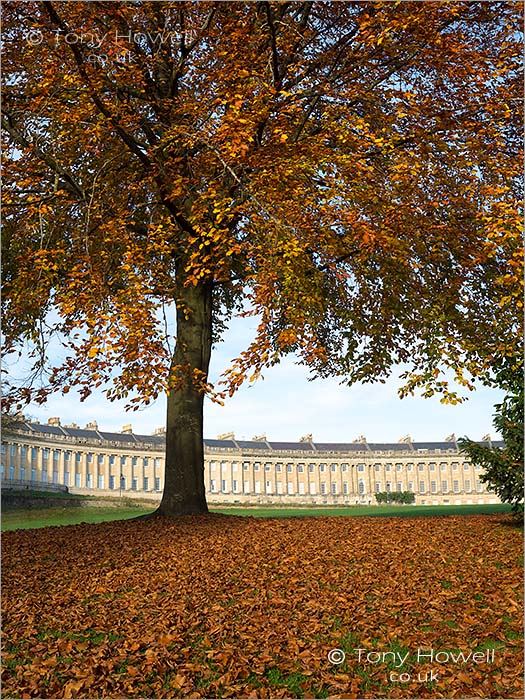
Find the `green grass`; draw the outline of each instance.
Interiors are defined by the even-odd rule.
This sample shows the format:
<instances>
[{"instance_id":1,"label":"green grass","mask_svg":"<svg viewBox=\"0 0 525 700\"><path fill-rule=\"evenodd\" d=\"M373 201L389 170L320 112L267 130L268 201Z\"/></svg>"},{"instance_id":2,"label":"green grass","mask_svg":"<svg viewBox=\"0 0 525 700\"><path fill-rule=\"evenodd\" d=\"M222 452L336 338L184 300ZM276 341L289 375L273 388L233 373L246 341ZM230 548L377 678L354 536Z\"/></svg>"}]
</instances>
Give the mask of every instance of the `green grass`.
<instances>
[{"instance_id":1,"label":"green grass","mask_svg":"<svg viewBox=\"0 0 525 700\"><path fill-rule=\"evenodd\" d=\"M55 508L17 510L2 513L1 531L20 529L40 528L49 526L70 525L82 523L96 523L133 518L151 511L155 508L133 507L103 507Z\"/></svg>"},{"instance_id":2,"label":"green grass","mask_svg":"<svg viewBox=\"0 0 525 700\"><path fill-rule=\"evenodd\" d=\"M236 507L226 508L212 507L211 512L241 516L249 516L271 518L325 516L419 517L424 516L488 514L510 512L510 506L505 504L476 504L460 506L362 506L334 507L325 506L299 507L264 507L260 508ZM88 506L69 508L36 508L4 511L2 515L1 531L10 530L36 528L51 526L78 524L82 522L95 523L133 518L154 511L155 505L133 504L127 499L121 506L95 507Z\"/></svg>"},{"instance_id":3,"label":"green grass","mask_svg":"<svg viewBox=\"0 0 525 700\"><path fill-rule=\"evenodd\" d=\"M297 517L320 516L335 516L410 517L450 515L467 515L505 513L511 513L511 507L507 504L474 504L470 505L416 506L393 506L389 505L373 506L355 506L341 507L335 506L287 507L263 507L259 508L253 507L211 507L212 512L234 515L260 517Z\"/></svg>"},{"instance_id":4,"label":"green grass","mask_svg":"<svg viewBox=\"0 0 525 700\"><path fill-rule=\"evenodd\" d=\"M86 495L74 494L68 492L58 491L43 491L27 489L13 489L3 488L2 493L6 496L12 496L22 498L29 498L34 499L36 498L44 500L49 498L58 499L78 500L80 501L87 500L94 497Z\"/></svg>"}]
</instances>

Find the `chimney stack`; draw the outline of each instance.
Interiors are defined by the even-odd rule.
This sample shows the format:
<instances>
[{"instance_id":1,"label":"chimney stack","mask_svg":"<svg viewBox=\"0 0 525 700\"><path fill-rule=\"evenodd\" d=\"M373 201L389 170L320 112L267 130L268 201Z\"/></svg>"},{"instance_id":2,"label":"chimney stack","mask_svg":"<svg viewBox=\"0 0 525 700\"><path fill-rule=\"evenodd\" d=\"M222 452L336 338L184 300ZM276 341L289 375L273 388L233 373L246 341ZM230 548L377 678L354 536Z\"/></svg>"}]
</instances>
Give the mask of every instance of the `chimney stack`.
<instances>
[{"instance_id":1,"label":"chimney stack","mask_svg":"<svg viewBox=\"0 0 525 700\"><path fill-rule=\"evenodd\" d=\"M48 425L51 426L59 426L61 425L61 421L59 417L52 417L48 419Z\"/></svg>"}]
</instances>

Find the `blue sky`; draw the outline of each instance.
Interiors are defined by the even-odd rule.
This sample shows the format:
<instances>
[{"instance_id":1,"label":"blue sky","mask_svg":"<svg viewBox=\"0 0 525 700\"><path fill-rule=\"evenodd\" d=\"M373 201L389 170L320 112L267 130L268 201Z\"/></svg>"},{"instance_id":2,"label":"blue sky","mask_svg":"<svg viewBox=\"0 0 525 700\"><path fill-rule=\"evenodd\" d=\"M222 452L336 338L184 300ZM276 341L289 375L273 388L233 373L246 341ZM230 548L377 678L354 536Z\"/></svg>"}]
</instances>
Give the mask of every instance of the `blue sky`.
<instances>
[{"instance_id":1,"label":"blue sky","mask_svg":"<svg viewBox=\"0 0 525 700\"><path fill-rule=\"evenodd\" d=\"M502 392L481 387L470 393L468 401L459 405L442 405L437 397L425 399L416 396L399 400L397 390L402 383L398 378L399 370L384 384L342 386L334 379L319 379L308 381L309 374L306 368L295 364L292 357L286 357L278 365L266 371L263 380L246 384L222 406L205 401L205 437L215 437L221 433L233 431L238 439L249 439L264 432L269 440L296 440L310 432L317 441L348 442L363 434L369 442L396 441L408 434L415 440L442 440L451 434L479 439L489 432L493 438L498 437L492 425L493 406L502 399ZM65 396L52 396L45 406L30 405L25 412L41 422L47 422L49 417L59 416L63 423L77 422L81 427L95 419L102 429L120 431L123 425L132 423L134 432L148 434L165 424L165 400L158 400L155 404L135 412L124 412L124 403L109 403L101 393L95 393L82 404L73 391ZM229 365L229 361L248 345L254 332L256 319L234 319L224 341L214 349L210 373L213 382Z\"/></svg>"}]
</instances>

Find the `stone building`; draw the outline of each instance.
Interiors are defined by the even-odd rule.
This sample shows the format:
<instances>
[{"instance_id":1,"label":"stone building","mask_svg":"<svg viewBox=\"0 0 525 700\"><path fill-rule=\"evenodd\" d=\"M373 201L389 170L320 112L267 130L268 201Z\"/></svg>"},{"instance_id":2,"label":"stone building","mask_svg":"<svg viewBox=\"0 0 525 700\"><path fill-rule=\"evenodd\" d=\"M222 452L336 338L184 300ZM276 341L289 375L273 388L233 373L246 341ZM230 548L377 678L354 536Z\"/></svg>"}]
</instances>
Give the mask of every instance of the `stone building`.
<instances>
[{"instance_id":1,"label":"stone building","mask_svg":"<svg viewBox=\"0 0 525 700\"><path fill-rule=\"evenodd\" d=\"M263 504L375 504L375 493L387 491L413 491L417 504L447 504L498 503L499 499L480 482L481 468L467 461L458 451L454 435L442 442L415 442L408 436L395 443L368 443L363 436L350 443L319 443L309 434L297 442L274 442L261 435L251 440L237 440L232 432L213 439L205 439L205 480L208 503ZM10 424L2 442L1 476L3 480L65 485L73 493L160 499L163 487L165 435L161 429L152 435L135 434L129 424L118 433L103 431L94 421L82 428L75 424L61 425L59 418L51 418L46 426L21 420Z\"/></svg>"}]
</instances>

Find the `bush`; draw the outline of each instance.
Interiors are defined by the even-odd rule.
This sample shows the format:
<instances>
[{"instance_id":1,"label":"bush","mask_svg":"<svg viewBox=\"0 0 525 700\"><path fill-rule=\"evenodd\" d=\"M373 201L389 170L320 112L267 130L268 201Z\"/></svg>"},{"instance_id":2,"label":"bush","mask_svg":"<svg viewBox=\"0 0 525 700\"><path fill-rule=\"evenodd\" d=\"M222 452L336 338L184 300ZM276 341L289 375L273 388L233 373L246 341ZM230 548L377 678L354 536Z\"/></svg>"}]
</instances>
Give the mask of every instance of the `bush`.
<instances>
[{"instance_id":1,"label":"bush","mask_svg":"<svg viewBox=\"0 0 525 700\"><path fill-rule=\"evenodd\" d=\"M512 504L512 510L517 517L523 513L524 486L524 445L523 441L524 407L523 362L507 358L500 360L495 383L508 392L502 403L495 406L493 424L502 437L505 444L503 448L482 445L465 437L458 440L459 450L467 455L471 462L482 467L485 472L479 477L503 502Z\"/></svg>"},{"instance_id":2,"label":"bush","mask_svg":"<svg viewBox=\"0 0 525 700\"><path fill-rule=\"evenodd\" d=\"M377 503L390 503L407 504L411 504L415 502L415 494L410 491L404 491L402 492L396 491L394 492L380 492L375 494L376 499Z\"/></svg>"}]
</instances>

